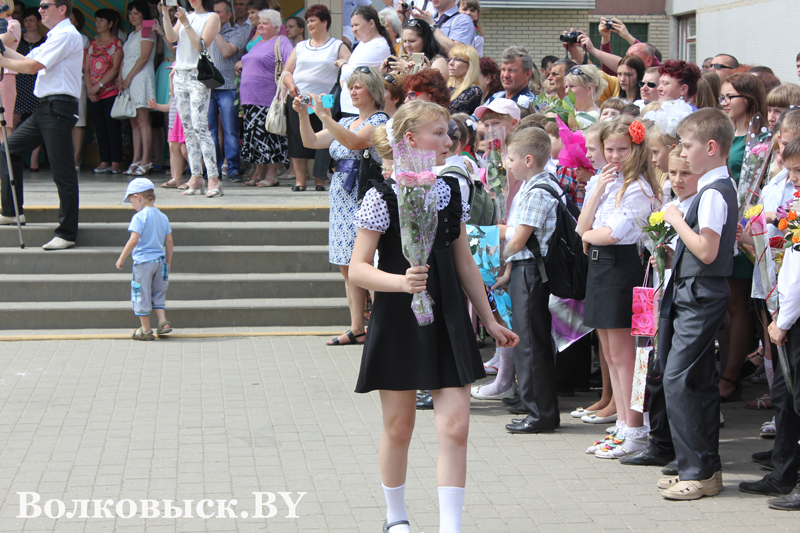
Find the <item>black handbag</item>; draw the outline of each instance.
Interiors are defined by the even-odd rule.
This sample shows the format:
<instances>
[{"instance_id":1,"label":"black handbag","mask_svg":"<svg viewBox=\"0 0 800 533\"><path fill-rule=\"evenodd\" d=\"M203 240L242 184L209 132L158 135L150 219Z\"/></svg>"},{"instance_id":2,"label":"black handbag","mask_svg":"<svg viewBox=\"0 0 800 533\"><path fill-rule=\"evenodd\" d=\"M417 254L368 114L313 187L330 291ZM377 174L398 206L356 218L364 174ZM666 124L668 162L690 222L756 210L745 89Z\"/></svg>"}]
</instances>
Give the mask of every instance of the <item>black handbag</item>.
<instances>
[{"instance_id":1,"label":"black handbag","mask_svg":"<svg viewBox=\"0 0 800 533\"><path fill-rule=\"evenodd\" d=\"M197 80L212 90L222 86L225 82L223 75L214 65L201 37L200 42L202 50L197 64Z\"/></svg>"},{"instance_id":2,"label":"black handbag","mask_svg":"<svg viewBox=\"0 0 800 533\"><path fill-rule=\"evenodd\" d=\"M334 97L334 104L331 110L332 119L338 122L342 118L341 107L341 94L342 90L340 81L341 77L342 70L341 66L337 74L336 82L332 88L329 94Z\"/></svg>"},{"instance_id":3,"label":"black handbag","mask_svg":"<svg viewBox=\"0 0 800 533\"><path fill-rule=\"evenodd\" d=\"M369 148L362 151L357 179L357 202L361 202L364 196L371 186L370 181L382 182L384 181L382 161L374 159L371 154ZM388 121L388 116L380 110L377 114L384 116Z\"/></svg>"}]
</instances>

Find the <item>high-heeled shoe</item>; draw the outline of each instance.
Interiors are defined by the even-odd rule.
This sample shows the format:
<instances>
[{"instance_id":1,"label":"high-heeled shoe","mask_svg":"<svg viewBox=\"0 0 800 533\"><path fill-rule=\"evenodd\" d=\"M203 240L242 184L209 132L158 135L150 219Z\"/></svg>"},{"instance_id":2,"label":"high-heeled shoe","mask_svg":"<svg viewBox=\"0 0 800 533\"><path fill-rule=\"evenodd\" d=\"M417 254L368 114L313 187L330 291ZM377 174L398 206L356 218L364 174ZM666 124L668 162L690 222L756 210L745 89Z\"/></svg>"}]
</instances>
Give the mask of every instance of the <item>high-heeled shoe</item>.
<instances>
[{"instance_id":1,"label":"high-heeled shoe","mask_svg":"<svg viewBox=\"0 0 800 533\"><path fill-rule=\"evenodd\" d=\"M188 187L181 195L188 195L203 194L204 182L203 177L197 177L197 180L199 180L199 187L194 187L195 181L195 177L190 179Z\"/></svg>"},{"instance_id":2,"label":"high-heeled shoe","mask_svg":"<svg viewBox=\"0 0 800 533\"><path fill-rule=\"evenodd\" d=\"M144 165L139 165L132 174L138 176L140 176L149 175L153 166L153 164L152 163L148 163Z\"/></svg>"},{"instance_id":3,"label":"high-heeled shoe","mask_svg":"<svg viewBox=\"0 0 800 533\"><path fill-rule=\"evenodd\" d=\"M720 403L724 403L741 400L743 387L742 387L741 380L736 381L720 376L720 379L734 385L734 390L726 396L720 395Z\"/></svg>"},{"instance_id":4,"label":"high-heeled shoe","mask_svg":"<svg viewBox=\"0 0 800 533\"><path fill-rule=\"evenodd\" d=\"M134 175L135 172L139 166L141 162L142 161L137 161L139 162L133 162L126 171L123 172L124 175Z\"/></svg>"},{"instance_id":5,"label":"high-heeled shoe","mask_svg":"<svg viewBox=\"0 0 800 533\"><path fill-rule=\"evenodd\" d=\"M224 193L222 184L221 180L218 179L219 183L217 187L209 190L206 194L206 197L209 198L220 197L224 196Z\"/></svg>"}]
</instances>

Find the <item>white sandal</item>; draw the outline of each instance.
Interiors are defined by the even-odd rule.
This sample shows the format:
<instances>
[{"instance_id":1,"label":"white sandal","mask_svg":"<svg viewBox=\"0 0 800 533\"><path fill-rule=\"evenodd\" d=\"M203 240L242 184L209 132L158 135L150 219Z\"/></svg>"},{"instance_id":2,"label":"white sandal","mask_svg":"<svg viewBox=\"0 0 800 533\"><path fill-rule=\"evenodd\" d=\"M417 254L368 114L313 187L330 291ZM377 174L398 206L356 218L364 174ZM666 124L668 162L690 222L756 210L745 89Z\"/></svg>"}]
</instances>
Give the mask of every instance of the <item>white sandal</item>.
<instances>
[{"instance_id":1,"label":"white sandal","mask_svg":"<svg viewBox=\"0 0 800 533\"><path fill-rule=\"evenodd\" d=\"M770 438L774 439L776 435L776 422L774 416L773 419L769 421L762 424L760 431L760 438Z\"/></svg>"}]
</instances>

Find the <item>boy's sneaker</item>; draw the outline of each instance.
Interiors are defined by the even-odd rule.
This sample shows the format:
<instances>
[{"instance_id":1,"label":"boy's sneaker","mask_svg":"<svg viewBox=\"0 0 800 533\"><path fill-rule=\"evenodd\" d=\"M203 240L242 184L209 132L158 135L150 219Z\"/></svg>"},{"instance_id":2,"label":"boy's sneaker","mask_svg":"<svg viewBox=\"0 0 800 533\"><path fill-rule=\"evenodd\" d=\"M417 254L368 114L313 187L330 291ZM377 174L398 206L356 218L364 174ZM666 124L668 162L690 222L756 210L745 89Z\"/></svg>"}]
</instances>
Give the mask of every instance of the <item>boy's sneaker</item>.
<instances>
[{"instance_id":1,"label":"boy's sneaker","mask_svg":"<svg viewBox=\"0 0 800 533\"><path fill-rule=\"evenodd\" d=\"M54 237L52 240L42 246L43 250L58 250L71 248L75 246L75 242L66 240L59 237Z\"/></svg>"}]
</instances>

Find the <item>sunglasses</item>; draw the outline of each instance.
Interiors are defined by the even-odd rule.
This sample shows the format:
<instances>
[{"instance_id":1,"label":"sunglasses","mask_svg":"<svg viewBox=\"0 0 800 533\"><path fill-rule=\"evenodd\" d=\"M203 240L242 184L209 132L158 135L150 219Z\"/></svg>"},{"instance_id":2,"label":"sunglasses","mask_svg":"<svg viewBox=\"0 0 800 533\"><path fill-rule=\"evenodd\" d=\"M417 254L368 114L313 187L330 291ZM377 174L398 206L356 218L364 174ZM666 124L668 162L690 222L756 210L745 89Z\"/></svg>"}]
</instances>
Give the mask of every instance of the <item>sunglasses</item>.
<instances>
[{"instance_id":1,"label":"sunglasses","mask_svg":"<svg viewBox=\"0 0 800 533\"><path fill-rule=\"evenodd\" d=\"M569 74L577 75L582 76L586 76L586 75L579 67L575 67L569 71Z\"/></svg>"},{"instance_id":2,"label":"sunglasses","mask_svg":"<svg viewBox=\"0 0 800 533\"><path fill-rule=\"evenodd\" d=\"M422 92L409 91L406 95L406 100L412 101L418 99L421 94L425 94Z\"/></svg>"},{"instance_id":3,"label":"sunglasses","mask_svg":"<svg viewBox=\"0 0 800 533\"><path fill-rule=\"evenodd\" d=\"M38 6L38 8L41 10L46 10L50 8L51 7L56 7L59 5L55 3L43 3Z\"/></svg>"},{"instance_id":4,"label":"sunglasses","mask_svg":"<svg viewBox=\"0 0 800 533\"><path fill-rule=\"evenodd\" d=\"M367 74L371 73L371 69L368 67L364 66L360 66L355 69L355 70L362 73Z\"/></svg>"},{"instance_id":5,"label":"sunglasses","mask_svg":"<svg viewBox=\"0 0 800 533\"><path fill-rule=\"evenodd\" d=\"M646 86L651 89L655 89L657 87L657 83L651 81L647 82L643 81L639 81L638 83L640 88L642 88Z\"/></svg>"},{"instance_id":6,"label":"sunglasses","mask_svg":"<svg viewBox=\"0 0 800 533\"><path fill-rule=\"evenodd\" d=\"M712 66L711 67L718 70L727 69L732 69L735 67L731 67L723 64L715 63L710 65Z\"/></svg>"},{"instance_id":7,"label":"sunglasses","mask_svg":"<svg viewBox=\"0 0 800 533\"><path fill-rule=\"evenodd\" d=\"M457 62L469 63L469 61L458 57L449 57L448 59L448 63Z\"/></svg>"},{"instance_id":8,"label":"sunglasses","mask_svg":"<svg viewBox=\"0 0 800 533\"><path fill-rule=\"evenodd\" d=\"M417 19L412 19L405 22L402 26L402 28L413 27L422 26L423 24L424 23Z\"/></svg>"},{"instance_id":9,"label":"sunglasses","mask_svg":"<svg viewBox=\"0 0 800 533\"><path fill-rule=\"evenodd\" d=\"M730 103L733 99L738 98L744 98L744 95L721 95L718 100L719 100L720 104L726 104Z\"/></svg>"},{"instance_id":10,"label":"sunglasses","mask_svg":"<svg viewBox=\"0 0 800 533\"><path fill-rule=\"evenodd\" d=\"M386 74L385 76L384 74L384 80L391 84L396 86L397 84L396 80L394 76L390 74Z\"/></svg>"}]
</instances>

